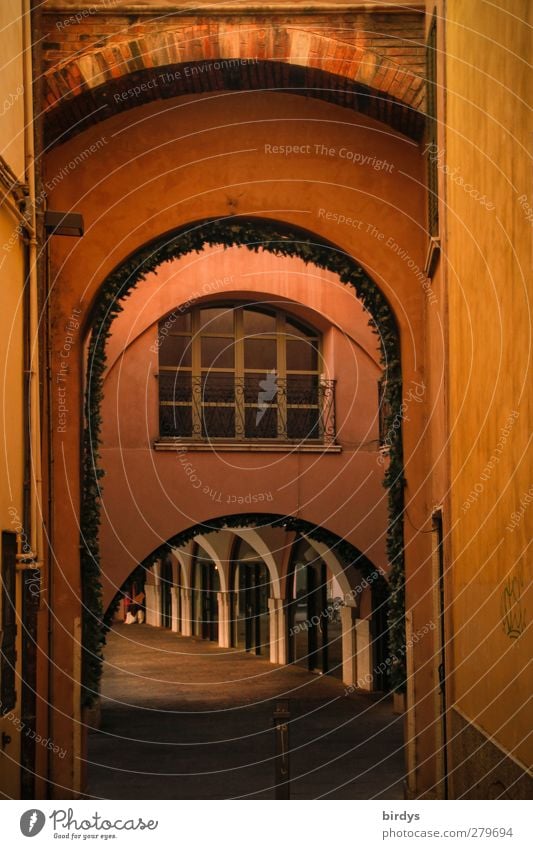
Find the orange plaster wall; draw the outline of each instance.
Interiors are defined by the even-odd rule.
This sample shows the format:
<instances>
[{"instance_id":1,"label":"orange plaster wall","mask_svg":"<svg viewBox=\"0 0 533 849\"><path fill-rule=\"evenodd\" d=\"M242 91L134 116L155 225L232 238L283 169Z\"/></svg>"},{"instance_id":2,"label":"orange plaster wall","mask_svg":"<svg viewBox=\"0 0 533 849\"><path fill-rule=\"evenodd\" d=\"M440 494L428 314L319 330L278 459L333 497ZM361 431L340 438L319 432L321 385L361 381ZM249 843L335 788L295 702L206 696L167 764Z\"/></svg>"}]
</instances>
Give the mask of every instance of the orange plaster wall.
<instances>
[{"instance_id":1,"label":"orange plaster wall","mask_svg":"<svg viewBox=\"0 0 533 849\"><path fill-rule=\"evenodd\" d=\"M527 770L533 763L530 701L532 640L530 622L532 599L530 546L533 530L533 512L529 503L531 490L531 301L532 229L524 203L531 205L531 142L533 130L530 71L532 7L528 0L517 0L509 6L491 9L455 0L448 4L446 70L449 87L447 98L447 161L451 173L459 173L478 194L473 196L455 180L448 178L447 197L454 214L448 218L450 317L450 438L453 577L450 590L455 632L451 654L453 666L453 708Z\"/></svg>"}]
</instances>

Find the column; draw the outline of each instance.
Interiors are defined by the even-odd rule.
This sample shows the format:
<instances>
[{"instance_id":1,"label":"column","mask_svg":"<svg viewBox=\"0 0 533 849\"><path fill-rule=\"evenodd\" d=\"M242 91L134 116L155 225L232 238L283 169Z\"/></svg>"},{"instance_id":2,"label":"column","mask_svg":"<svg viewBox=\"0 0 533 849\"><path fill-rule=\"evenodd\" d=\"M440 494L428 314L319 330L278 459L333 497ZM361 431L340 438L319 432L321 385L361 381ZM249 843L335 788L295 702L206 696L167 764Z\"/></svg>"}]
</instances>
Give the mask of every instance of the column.
<instances>
[{"instance_id":1,"label":"column","mask_svg":"<svg viewBox=\"0 0 533 849\"><path fill-rule=\"evenodd\" d=\"M277 599L269 597L268 599L269 619L269 631L270 653L270 662L274 663L278 663L278 635L277 612Z\"/></svg>"},{"instance_id":2,"label":"column","mask_svg":"<svg viewBox=\"0 0 533 849\"><path fill-rule=\"evenodd\" d=\"M357 633L356 628L358 620L356 607L342 606L340 611L342 630L342 677L343 683L350 687L356 686L357 678Z\"/></svg>"},{"instance_id":3,"label":"column","mask_svg":"<svg viewBox=\"0 0 533 849\"><path fill-rule=\"evenodd\" d=\"M218 616L218 643L221 648L231 648L231 593L227 592L217 592Z\"/></svg>"},{"instance_id":4,"label":"column","mask_svg":"<svg viewBox=\"0 0 533 849\"><path fill-rule=\"evenodd\" d=\"M172 613L171 618L171 630L177 634L180 630L179 608L180 594L180 589L177 587L171 587L171 609Z\"/></svg>"},{"instance_id":5,"label":"column","mask_svg":"<svg viewBox=\"0 0 533 849\"><path fill-rule=\"evenodd\" d=\"M276 598L268 598L270 634L270 662L274 663L287 664L287 646L286 623L286 612L284 608L284 600Z\"/></svg>"},{"instance_id":6,"label":"column","mask_svg":"<svg viewBox=\"0 0 533 849\"><path fill-rule=\"evenodd\" d=\"M357 648L357 685L358 689L370 691L373 689L372 648L372 642L369 619L360 619L356 620Z\"/></svg>"},{"instance_id":7,"label":"column","mask_svg":"<svg viewBox=\"0 0 533 849\"><path fill-rule=\"evenodd\" d=\"M285 599L278 599L277 621L278 639L278 658L277 662L280 664L288 664L287 624L287 611L285 605Z\"/></svg>"},{"instance_id":8,"label":"column","mask_svg":"<svg viewBox=\"0 0 533 849\"><path fill-rule=\"evenodd\" d=\"M161 623L161 610L159 588L154 585L147 585L145 585L146 623L154 627L159 627Z\"/></svg>"},{"instance_id":9,"label":"column","mask_svg":"<svg viewBox=\"0 0 533 849\"><path fill-rule=\"evenodd\" d=\"M181 587L181 609L182 613L181 632L183 636L192 636L191 607L191 593L190 589Z\"/></svg>"}]
</instances>

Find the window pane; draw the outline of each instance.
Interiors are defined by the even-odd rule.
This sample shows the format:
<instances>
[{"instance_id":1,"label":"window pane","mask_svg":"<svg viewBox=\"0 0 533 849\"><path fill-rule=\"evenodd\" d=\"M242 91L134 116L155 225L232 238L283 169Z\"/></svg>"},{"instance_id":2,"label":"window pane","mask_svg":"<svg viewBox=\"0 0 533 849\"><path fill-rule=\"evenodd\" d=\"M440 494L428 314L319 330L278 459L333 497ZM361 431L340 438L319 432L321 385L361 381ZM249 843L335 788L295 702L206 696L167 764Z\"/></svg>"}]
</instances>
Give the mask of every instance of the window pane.
<instances>
[{"instance_id":1,"label":"window pane","mask_svg":"<svg viewBox=\"0 0 533 849\"><path fill-rule=\"evenodd\" d=\"M283 392L284 385L277 375L277 371L254 374L246 374L244 382L244 394L246 403L257 403L262 400L266 402L276 401L275 400L279 392Z\"/></svg>"},{"instance_id":2,"label":"window pane","mask_svg":"<svg viewBox=\"0 0 533 849\"><path fill-rule=\"evenodd\" d=\"M297 340L288 338L287 343L287 370L314 370L318 368L318 352L316 343L303 340Z\"/></svg>"},{"instance_id":3,"label":"window pane","mask_svg":"<svg viewBox=\"0 0 533 849\"><path fill-rule=\"evenodd\" d=\"M203 407L202 414L202 435L208 438L218 438L222 437L229 438L234 438L235 434L235 410L231 407Z\"/></svg>"},{"instance_id":4,"label":"window pane","mask_svg":"<svg viewBox=\"0 0 533 849\"><path fill-rule=\"evenodd\" d=\"M290 404L310 404L317 405L319 400L319 380L318 375L289 375L287 379L287 402Z\"/></svg>"},{"instance_id":5,"label":"window pane","mask_svg":"<svg viewBox=\"0 0 533 849\"><path fill-rule=\"evenodd\" d=\"M185 332L186 333L191 331L191 316L190 312L186 312L182 313L178 308L159 323L160 332L164 334L169 333Z\"/></svg>"},{"instance_id":6,"label":"window pane","mask_svg":"<svg viewBox=\"0 0 533 849\"><path fill-rule=\"evenodd\" d=\"M276 340L260 338L248 338L244 340L244 364L245 368L275 369L277 365L277 344Z\"/></svg>"},{"instance_id":7,"label":"window pane","mask_svg":"<svg viewBox=\"0 0 533 849\"><path fill-rule=\"evenodd\" d=\"M192 434L192 410L190 406L160 406L160 433L161 437L190 437Z\"/></svg>"},{"instance_id":8,"label":"window pane","mask_svg":"<svg viewBox=\"0 0 533 849\"><path fill-rule=\"evenodd\" d=\"M191 338L187 336L182 337L169 335L163 339L159 352L159 362L161 366L171 365L174 366L191 366Z\"/></svg>"},{"instance_id":9,"label":"window pane","mask_svg":"<svg viewBox=\"0 0 533 849\"><path fill-rule=\"evenodd\" d=\"M294 319L287 317L286 320L287 331L289 335L302 338L313 337L317 337L319 334L313 329L307 327Z\"/></svg>"},{"instance_id":10,"label":"window pane","mask_svg":"<svg viewBox=\"0 0 533 849\"><path fill-rule=\"evenodd\" d=\"M227 403L231 404L235 403L235 381L233 373L212 373L202 375L202 402L212 402Z\"/></svg>"},{"instance_id":11,"label":"window pane","mask_svg":"<svg viewBox=\"0 0 533 849\"><path fill-rule=\"evenodd\" d=\"M287 436L291 439L319 439L319 417L317 409L289 409L287 411Z\"/></svg>"},{"instance_id":12,"label":"window pane","mask_svg":"<svg viewBox=\"0 0 533 849\"><path fill-rule=\"evenodd\" d=\"M234 341L230 339L211 337L201 337L201 350L202 368L234 368Z\"/></svg>"},{"instance_id":13,"label":"window pane","mask_svg":"<svg viewBox=\"0 0 533 849\"><path fill-rule=\"evenodd\" d=\"M247 308L243 312L243 321L244 333L247 335L262 334L272 334L276 332L276 318L275 313L269 311Z\"/></svg>"},{"instance_id":14,"label":"window pane","mask_svg":"<svg viewBox=\"0 0 533 849\"><path fill-rule=\"evenodd\" d=\"M188 372L180 372L166 373L164 372L159 375L159 393L160 401L179 402L190 402L192 398L191 391L191 374Z\"/></svg>"},{"instance_id":15,"label":"window pane","mask_svg":"<svg viewBox=\"0 0 533 849\"><path fill-rule=\"evenodd\" d=\"M269 405L265 408L247 408L245 412L245 432L246 438L270 438L275 439L278 434L278 412L275 406Z\"/></svg>"},{"instance_id":16,"label":"window pane","mask_svg":"<svg viewBox=\"0 0 533 849\"><path fill-rule=\"evenodd\" d=\"M234 330L234 307L219 307L217 308L208 308L200 310L200 324L201 332L212 333L226 333L233 334Z\"/></svg>"}]
</instances>

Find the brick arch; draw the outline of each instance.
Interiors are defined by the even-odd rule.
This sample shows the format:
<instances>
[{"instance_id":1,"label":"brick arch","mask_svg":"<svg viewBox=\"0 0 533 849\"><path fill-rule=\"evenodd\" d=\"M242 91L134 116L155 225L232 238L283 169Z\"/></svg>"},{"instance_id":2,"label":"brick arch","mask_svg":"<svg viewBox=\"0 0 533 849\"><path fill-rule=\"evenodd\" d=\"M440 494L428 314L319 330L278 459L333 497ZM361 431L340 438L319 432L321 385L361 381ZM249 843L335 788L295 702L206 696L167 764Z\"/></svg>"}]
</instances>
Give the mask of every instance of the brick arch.
<instances>
[{"instance_id":1,"label":"brick arch","mask_svg":"<svg viewBox=\"0 0 533 849\"><path fill-rule=\"evenodd\" d=\"M181 95L223 90L286 90L320 98L363 112L417 139L423 130L424 80L421 75L362 43L353 43L293 26L263 27L249 23L226 24L211 22L210 26L178 26L165 30L110 38L102 45L53 65L45 74L44 110L47 142L52 144L118 112L152 101ZM138 89L138 94L127 94Z\"/></svg>"}]
</instances>

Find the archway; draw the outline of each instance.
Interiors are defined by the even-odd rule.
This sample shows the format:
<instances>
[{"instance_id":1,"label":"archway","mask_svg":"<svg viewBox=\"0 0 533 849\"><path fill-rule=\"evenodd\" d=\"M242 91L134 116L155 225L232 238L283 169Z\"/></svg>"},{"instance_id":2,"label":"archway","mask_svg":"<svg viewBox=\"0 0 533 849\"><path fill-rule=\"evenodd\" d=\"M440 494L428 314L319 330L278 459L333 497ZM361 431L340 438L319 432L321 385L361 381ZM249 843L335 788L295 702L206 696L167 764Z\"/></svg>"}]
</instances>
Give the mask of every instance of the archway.
<instances>
[{"instance_id":1,"label":"archway","mask_svg":"<svg viewBox=\"0 0 533 849\"><path fill-rule=\"evenodd\" d=\"M100 408L106 357L106 344L114 318L122 309L120 302L145 275L163 263L193 251L200 251L204 245L243 246L252 251L266 250L278 256L291 256L336 273L344 284L351 285L371 316L381 344L381 358L384 371L383 400L388 413L386 422L389 433L390 463L385 475L389 501L388 555L391 566L391 625L397 656L401 657L404 637L403 616L403 469L401 427L401 373L398 331L394 315L384 295L364 270L344 251L329 243L315 240L311 234L301 230L290 230L272 220L229 218L199 222L184 230L168 234L138 251L111 274L101 288L92 312L92 331L88 349L88 363L83 463L82 522L82 576L86 614L83 623L84 671L83 678L86 703L90 703L97 693L100 670L102 637L101 624L102 615L99 591L99 566L98 531L101 470L98 466L98 449L101 432ZM396 671L396 683L403 683L403 668L401 662Z\"/></svg>"},{"instance_id":2,"label":"archway","mask_svg":"<svg viewBox=\"0 0 533 849\"><path fill-rule=\"evenodd\" d=\"M360 746L379 731L394 769L383 768L376 758L375 746L369 745L363 768L377 768L382 789L401 776L401 719L391 716L391 704L376 694L371 701L338 675L340 662L330 675L316 675L324 670L315 663L307 665L278 660L268 664L268 644L279 639L281 622L287 623L285 599L276 599L268 570L256 552L237 532L251 528L261 537L271 523L284 538L287 550L294 547L294 526L298 526L305 553L317 554L308 541L316 535L335 556L352 590L352 601L361 585L361 574L380 580L380 576L364 558L344 541L336 539L323 529L271 515L248 514L212 520L210 533L200 526L170 540L141 567L147 576L159 572L170 550L191 560L192 594L183 596L193 601L180 615L197 619L191 634L171 634L158 620L130 629L115 620L108 636L105 669L102 684L102 728L90 736L88 753L89 775L88 793L113 795L108 776L119 768L132 799L145 794L147 777L158 785L156 792L183 797L183 785L203 778L207 783L195 788L196 798L217 798L223 793L237 796L257 793L257 785L272 793L273 751L270 729L272 712L279 698L290 699L292 779L299 782L299 795L329 791L329 777L310 768L317 750L321 758L329 758L337 737L344 747ZM214 567L209 554L197 542L200 536L204 541L226 539L216 548L228 554L217 565L232 576L229 592L217 592L220 629L224 631L228 597L236 603L235 594L249 607L233 626L243 625L236 646L225 645L220 630L218 644L201 628L208 623L201 598L196 604L195 591L204 592L194 579L195 564ZM355 622L342 618L343 670L357 649L349 637L356 632ZM227 757L213 769L209 767L212 735L232 745ZM274 555L284 574L286 559L274 545ZM243 768L230 778L240 748ZM343 758L346 768L345 781L354 771L353 762ZM160 744L144 758L146 740ZM176 766L176 744L185 746L179 750L179 770Z\"/></svg>"},{"instance_id":3,"label":"archway","mask_svg":"<svg viewBox=\"0 0 533 849\"><path fill-rule=\"evenodd\" d=\"M180 561L184 556L189 562L190 579L174 590L181 595L172 601L172 631L219 644L221 648L235 649L261 656L277 664L297 663L313 672L330 673L351 687L359 680L361 690L383 689L376 667L383 647L379 641L389 594L389 584L381 572L355 547L327 529L293 517L262 513L220 516L180 532L153 551L129 576L106 611L105 620L109 629L116 622L123 598L134 583L146 589L147 624L165 630L164 597L161 587L161 576L171 554ZM362 630L365 634L365 656L358 657Z\"/></svg>"},{"instance_id":4,"label":"archway","mask_svg":"<svg viewBox=\"0 0 533 849\"><path fill-rule=\"evenodd\" d=\"M280 21L264 30L264 22L255 27L241 21L232 22L211 20L208 28L194 17L184 24L182 10L179 21L164 15L163 28L149 40L139 39L138 33L128 33L130 22L125 20L113 43L115 50L98 42L87 52L85 43L73 58L64 43L64 34L60 29L56 34L58 52L45 77L46 104L45 127L47 142L52 144L120 111L133 108L139 103L203 92L222 92L275 89L281 92L288 91L340 103L384 121L409 136L420 138L424 124L425 90L422 63L399 64L397 28L392 24L392 38L387 46L368 39L369 18L361 26L356 43L337 37L333 31L318 33L315 26L301 18L297 24ZM411 31L409 41L423 41L423 19L421 15ZM135 57L133 70L130 58Z\"/></svg>"}]
</instances>

